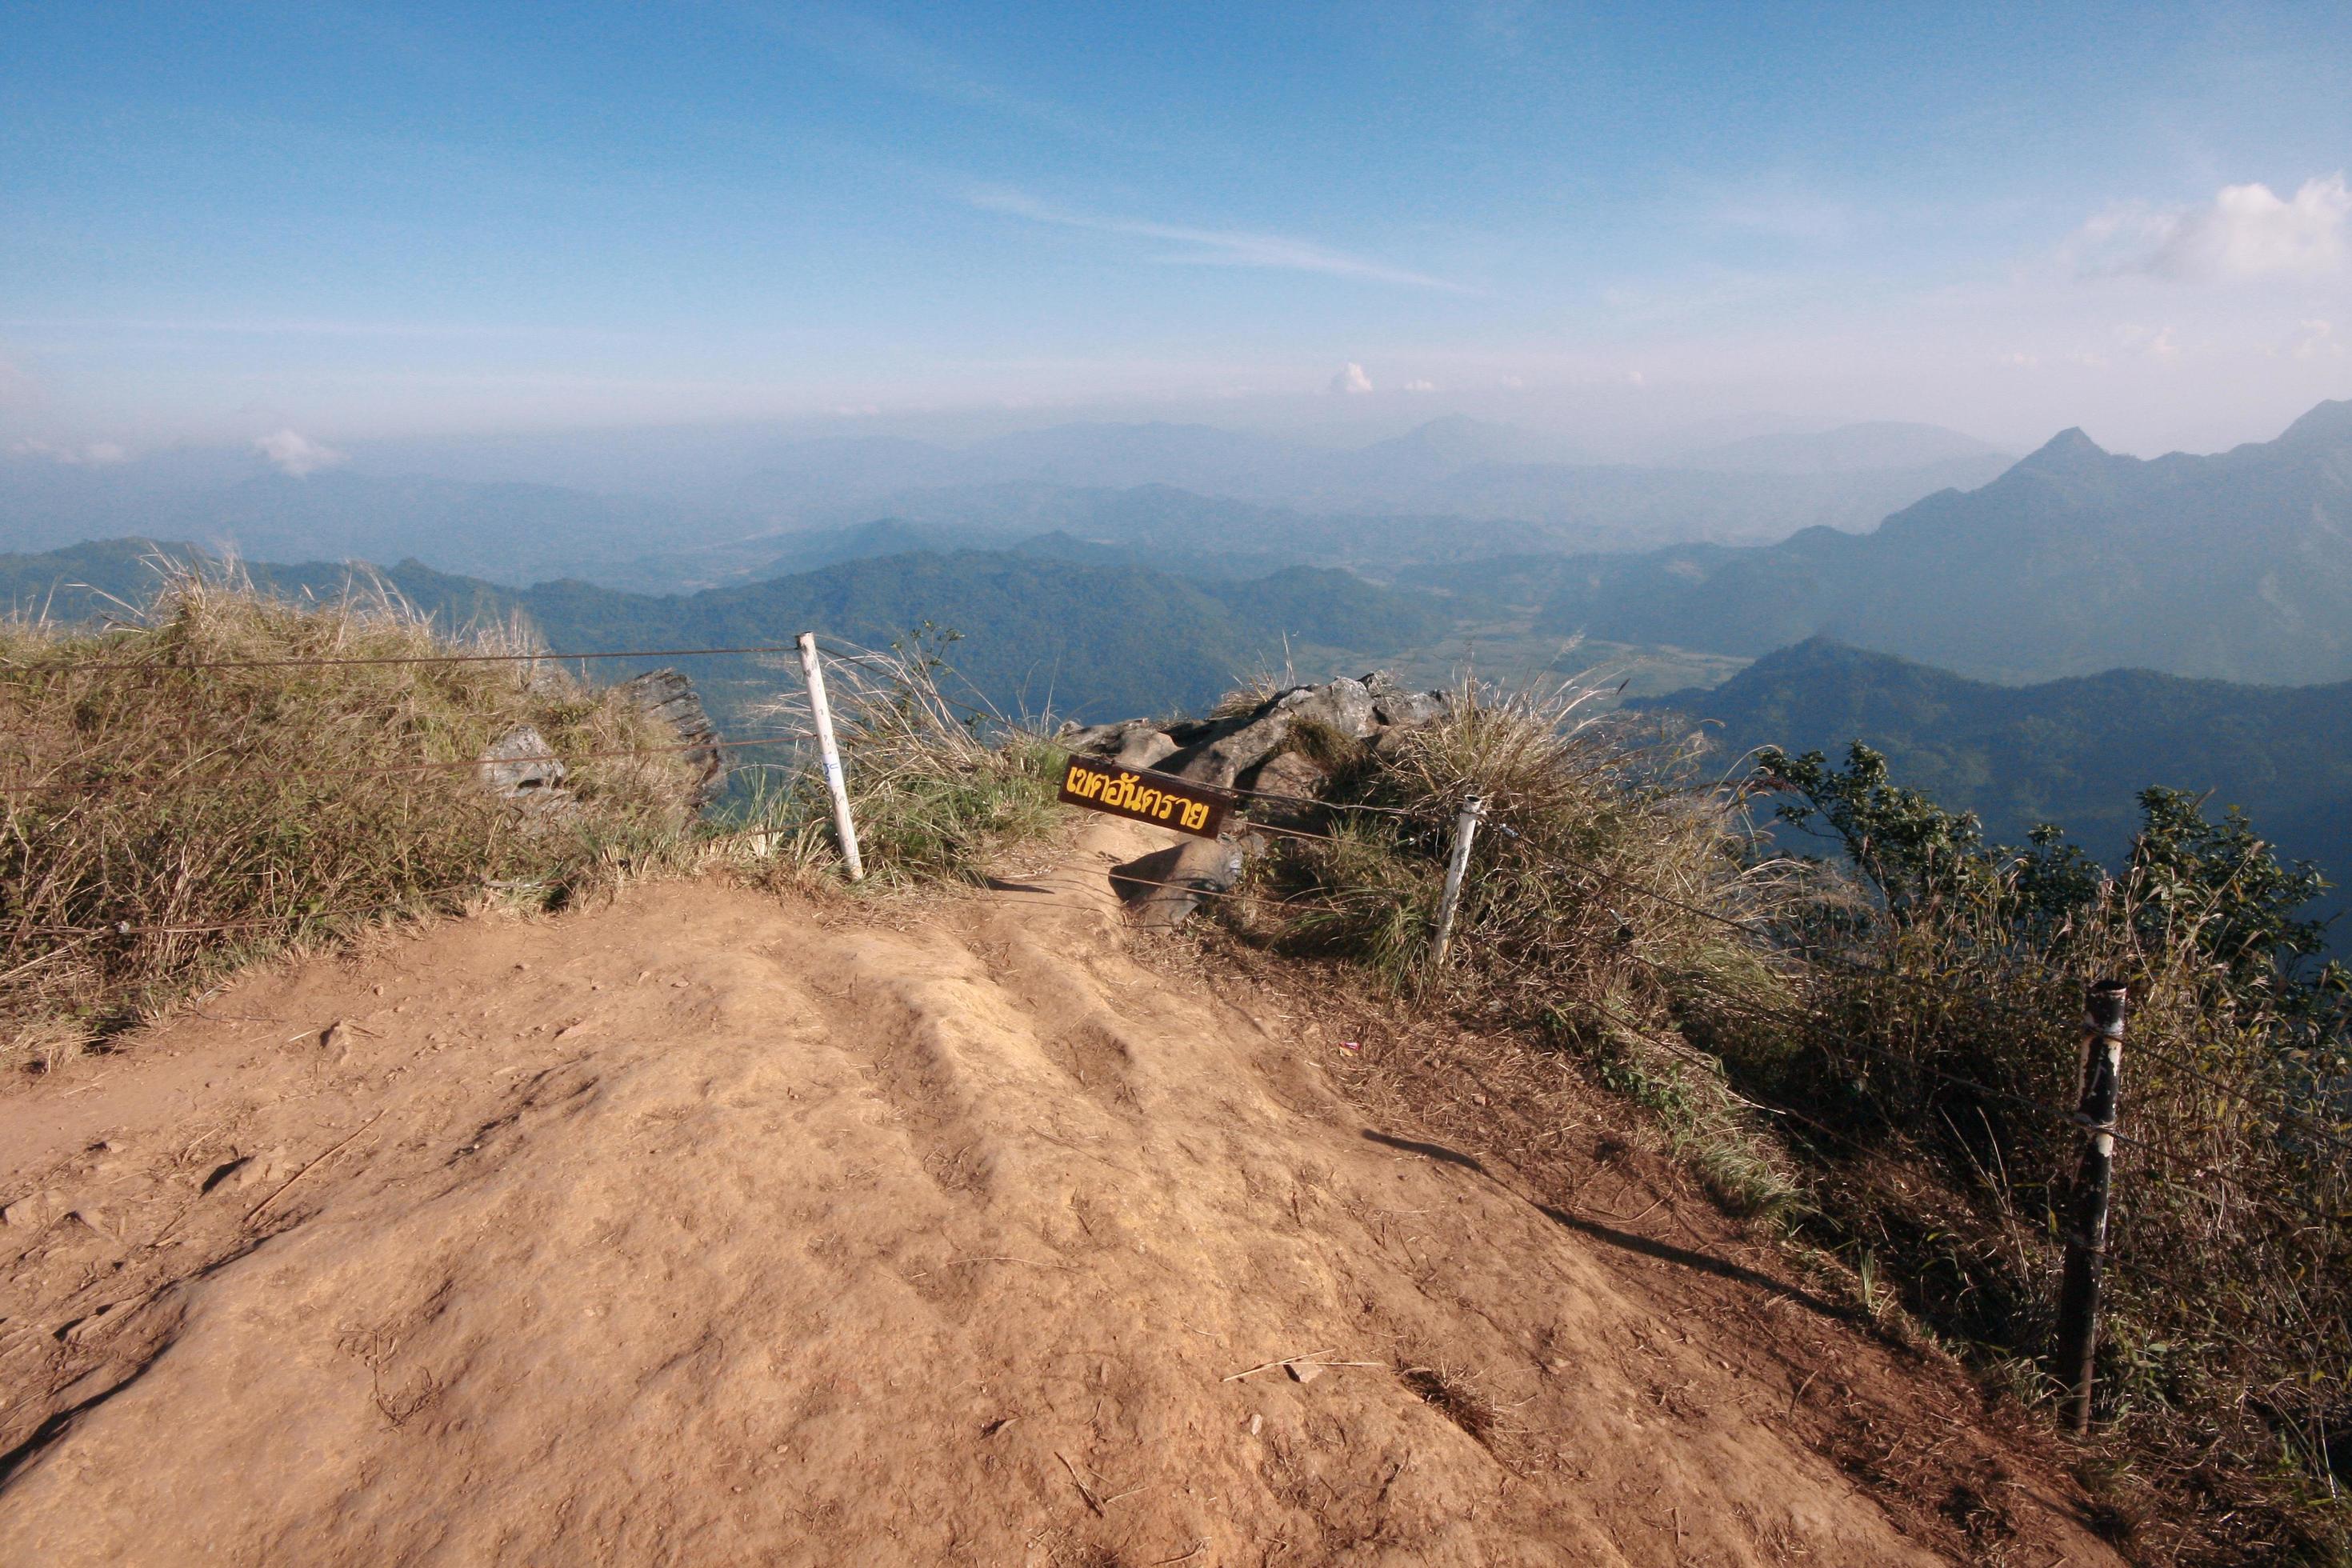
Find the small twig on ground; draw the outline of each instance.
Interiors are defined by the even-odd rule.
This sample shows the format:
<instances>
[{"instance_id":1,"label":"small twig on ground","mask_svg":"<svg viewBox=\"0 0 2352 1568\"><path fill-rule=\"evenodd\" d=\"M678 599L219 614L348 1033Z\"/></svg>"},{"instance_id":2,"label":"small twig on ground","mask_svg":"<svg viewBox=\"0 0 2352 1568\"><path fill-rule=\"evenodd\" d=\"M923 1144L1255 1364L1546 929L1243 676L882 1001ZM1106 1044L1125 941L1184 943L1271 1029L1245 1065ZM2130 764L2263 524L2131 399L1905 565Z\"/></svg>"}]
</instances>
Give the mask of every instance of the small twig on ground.
<instances>
[{"instance_id":1,"label":"small twig on ground","mask_svg":"<svg viewBox=\"0 0 2352 1568\"><path fill-rule=\"evenodd\" d=\"M1293 1362L1306 1361L1317 1357L1333 1354L1335 1351L1329 1349L1279 1358L1259 1363L1223 1378L1222 1382L1238 1381L1257 1373L1286 1365Z\"/></svg>"},{"instance_id":2,"label":"small twig on ground","mask_svg":"<svg viewBox=\"0 0 2352 1568\"><path fill-rule=\"evenodd\" d=\"M245 1215L245 1223L249 1224L313 1169L340 1152L362 1133L375 1124L386 1113L380 1111L337 1143L301 1167L285 1183L267 1196Z\"/></svg>"},{"instance_id":3,"label":"small twig on ground","mask_svg":"<svg viewBox=\"0 0 2352 1568\"><path fill-rule=\"evenodd\" d=\"M1103 1514L1102 1505L1080 1477L1072 1463L1060 1451L1055 1451L1055 1458L1062 1462L1089 1509L1098 1517Z\"/></svg>"}]
</instances>

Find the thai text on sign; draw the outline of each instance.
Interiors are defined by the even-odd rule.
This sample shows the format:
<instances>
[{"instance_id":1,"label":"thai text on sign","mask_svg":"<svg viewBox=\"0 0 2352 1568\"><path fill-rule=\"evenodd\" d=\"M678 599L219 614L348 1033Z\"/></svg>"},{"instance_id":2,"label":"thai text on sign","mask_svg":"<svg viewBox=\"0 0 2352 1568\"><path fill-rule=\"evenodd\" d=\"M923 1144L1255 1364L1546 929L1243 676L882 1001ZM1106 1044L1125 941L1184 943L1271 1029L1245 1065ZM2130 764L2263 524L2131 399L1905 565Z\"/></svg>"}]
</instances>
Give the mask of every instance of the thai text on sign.
<instances>
[{"instance_id":1,"label":"thai text on sign","mask_svg":"<svg viewBox=\"0 0 2352 1568\"><path fill-rule=\"evenodd\" d=\"M1058 795L1063 802L1206 837L1216 837L1221 831L1230 803L1222 793L1160 774L1145 775L1095 758L1071 757Z\"/></svg>"}]
</instances>

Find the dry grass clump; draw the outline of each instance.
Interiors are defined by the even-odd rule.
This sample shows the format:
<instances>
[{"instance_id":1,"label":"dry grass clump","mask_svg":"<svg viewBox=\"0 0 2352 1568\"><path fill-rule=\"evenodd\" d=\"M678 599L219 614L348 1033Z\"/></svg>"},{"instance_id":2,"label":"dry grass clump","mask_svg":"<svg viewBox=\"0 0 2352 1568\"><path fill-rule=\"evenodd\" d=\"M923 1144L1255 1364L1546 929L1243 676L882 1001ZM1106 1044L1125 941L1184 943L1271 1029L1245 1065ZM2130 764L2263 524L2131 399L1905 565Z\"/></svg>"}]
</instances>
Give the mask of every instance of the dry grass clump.
<instances>
[{"instance_id":1,"label":"dry grass clump","mask_svg":"<svg viewBox=\"0 0 2352 1568\"><path fill-rule=\"evenodd\" d=\"M940 654L956 637L927 626L886 650L860 650L826 658L828 690L861 853L870 880L887 887L940 881L976 883L1003 848L1052 833L1061 820L1055 798L1066 754L1035 726L1009 719L966 689ZM775 789L752 803L751 818L786 847L777 864L794 879L837 865L839 853L826 784L812 746ZM765 716L808 726L804 697L779 698L759 710Z\"/></svg>"},{"instance_id":2,"label":"dry grass clump","mask_svg":"<svg viewBox=\"0 0 2352 1568\"><path fill-rule=\"evenodd\" d=\"M1363 964L1389 989L1441 1000L1485 1026L1523 1026L1551 1046L1580 1051L1605 1080L1650 1107L1719 1199L1738 1213L1769 1211L1790 1201L1792 1188L1713 1062L1681 1039L1692 1010L1717 1008L1713 997L1784 999L1790 984L1741 926L1766 919L1790 896L1789 865L1755 857L1734 801L1696 777L1689 754L1625 718L1591 711L1599 690L1572 684L1528 693L1464 683L1444 718L1338 761L1325 838L1285 841L1255 875L1256 900L1234 918L1284 950L1342 955ZM1473 794L1486 805L1455 924L1453 961L1442 974L1425 963L1457 809Z\"/></svg>"},{"instance_id":3,"label":"dry grass clump","mask_svg":"<svg viewBox=\"0 0 2352 1568\"><path fill-rule=\"evenodd\" d=\"M672 754L596 759L590 753L668 746L676 737L630 705L534 663L317 664L288 660L421 658L457 652L524 651L511 631L453 642L381 589L356 590L332 604L272 601L234 575L208 577L168 565L154 598L100 632L22 621L0 623L0 1029L12 1062L53 1060L65 1040L104 1036L238 959L298 941L331 936L387 913L461 902L491 882L530 885L550 900L658 853L684 830L688 773ZM520 808L494 798L469 764L488 743L526 722L572 763L561 798Z\"/></svg>"}]
</instances>

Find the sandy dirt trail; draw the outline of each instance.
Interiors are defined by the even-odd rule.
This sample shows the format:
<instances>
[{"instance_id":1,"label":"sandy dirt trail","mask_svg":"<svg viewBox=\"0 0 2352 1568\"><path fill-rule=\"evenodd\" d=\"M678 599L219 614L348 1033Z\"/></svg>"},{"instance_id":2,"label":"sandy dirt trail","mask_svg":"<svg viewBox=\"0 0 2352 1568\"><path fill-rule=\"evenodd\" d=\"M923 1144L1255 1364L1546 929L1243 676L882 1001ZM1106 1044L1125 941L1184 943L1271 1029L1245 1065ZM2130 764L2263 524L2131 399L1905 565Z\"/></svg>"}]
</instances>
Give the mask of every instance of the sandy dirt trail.
<instances>
[{"instance_id":1,"label":"sandy dirt trail","mask_svg":"<svg viewBox=\"0 0 2352 1568\"><path fill-rule=\"evenodd\" d=\"M1046 898L1007 891L907 903L872 916L699 882L634 889L614 907L541 921L483 915L393 940L367 955L252 974L128 1045L0 1098L0 1563L1912 1563L1962 1556L1881 1504L1798 1414L1816 1381L1901 1380L1882 1349L1792 1289L1685 1268L1568 1226L1473 1163L1365 1122L1288 1030L1137 956L1106 882ZM2012 1479L2006 1563L2111 1562L2053 1482ZM1150 846L1143 829L1100 826L1070 853L1105 868ZM1271 1362L1314 1353L1332 1365L1301 1378Z\"/></svg>"}]
</instances>

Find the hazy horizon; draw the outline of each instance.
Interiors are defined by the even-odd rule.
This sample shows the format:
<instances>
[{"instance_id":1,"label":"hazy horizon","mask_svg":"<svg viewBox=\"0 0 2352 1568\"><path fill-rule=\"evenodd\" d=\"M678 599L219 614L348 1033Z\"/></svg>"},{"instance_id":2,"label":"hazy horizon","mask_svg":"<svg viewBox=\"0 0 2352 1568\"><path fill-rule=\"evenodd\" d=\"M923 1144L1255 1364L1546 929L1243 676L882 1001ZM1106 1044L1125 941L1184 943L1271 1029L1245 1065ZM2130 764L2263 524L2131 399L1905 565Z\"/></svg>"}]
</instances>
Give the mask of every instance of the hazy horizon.
<instances>
[{"instance_id":1,"label":"hazy horizon","mask_svg":"<svg viewBox=\"0 0 2352 1568\"><path fill-rule=\"evenodd\" d=\"M1627 16L1487 3L1210 19L1190 10L712 5L674 9L228 12L16 12L0 106L0 451L100 463L174 445L293 438L328 451L393 437L781 422L798 429L992 430L1080 419L1173 419L1359 443L1452 411L1531 427L1598 457L1646 457L1700 438L1880 419L1940 424L2018 452L2072 425L2139 456L2266 439L2317 400L2352 395L2352 13L2318 4L2158 7L2122 18L2008 7L1958 17L1840 5L1793 22L1725 5Z\"/></svg>"}]
</instances>

